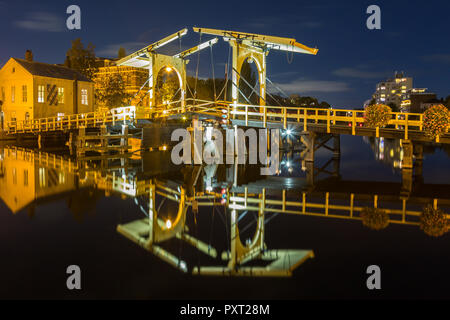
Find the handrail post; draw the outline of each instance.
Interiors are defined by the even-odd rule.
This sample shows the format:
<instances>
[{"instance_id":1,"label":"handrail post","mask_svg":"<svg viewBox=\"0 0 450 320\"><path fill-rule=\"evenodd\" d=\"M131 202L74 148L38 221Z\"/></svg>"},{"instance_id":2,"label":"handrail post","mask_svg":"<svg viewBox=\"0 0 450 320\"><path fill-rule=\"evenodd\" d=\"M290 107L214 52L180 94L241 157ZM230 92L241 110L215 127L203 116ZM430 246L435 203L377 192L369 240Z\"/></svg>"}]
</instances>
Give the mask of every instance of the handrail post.
<instances>
[{"instance_id":1,"label":"handrail post","mask_svg":"<svg viewBox=\"0 0 450 320\"><path fill-rule=\"evenodd\" d=\"M408 140L408 112L405 117L405 140Z\"/></svg>"},{"instance_id":2,"label":"handrail post","mask_svg":"<svg viewBox=\"0 0 450 320\"><path fill-rule=\"evenodd\" d=\"M356 135L356 111L352 111L352 135Z\"/></svg>"},{"instance_id":3,"label":"handrail post","mask_svg":"<svg viewBox=\"0 0 450 320\"><path fill-rule=\"evenodd\" d=\"M248 105L246 105L245 108L245 125L248 126Z\"/></svg>"},{"instance_id":4,"label":"handrail post","mask_svg":"<svg viewBox=\"0 0 450 320\"><path fill-rule=\"evenodd\" d=\"M304 114L304 131L307 131L307 109L304 108L303 110Z\"/></svg>"},{"instance_id":5,"label":"handrail post","mask_svg":"<svg viewBox=\"0 0 450 320\"><path fill-rule=\"evenodd\" d=\"M264 116L263 123L265 129L267 125L267 108L266 106L262 107L264 108Z\"/></svg>"},{"instance_id":6,"label":"handrail post","mask_svg":"<svg viewBox=\"0 0 450 320\"><path fill-rule=\"evenodd\" d=\"M327 109L327 133L330 133L330 109Z\"/></svg>"}]
</instances>

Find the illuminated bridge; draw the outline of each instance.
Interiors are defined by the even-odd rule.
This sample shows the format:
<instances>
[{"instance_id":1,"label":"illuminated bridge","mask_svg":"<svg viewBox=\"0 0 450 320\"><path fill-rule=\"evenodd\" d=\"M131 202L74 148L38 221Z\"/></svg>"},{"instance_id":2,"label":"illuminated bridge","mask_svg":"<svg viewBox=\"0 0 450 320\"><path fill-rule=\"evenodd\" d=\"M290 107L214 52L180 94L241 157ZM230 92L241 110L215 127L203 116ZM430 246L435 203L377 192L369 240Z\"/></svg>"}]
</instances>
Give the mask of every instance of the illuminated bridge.
<instances>
[{"instance_id":1,"label":"illuminated bridge","mask_svg":"<svg viewBox=\"0 0 450 320\"><path fill-rule=\"evenodd\" d=\"M137 95L149 96L149 106L128 106L105 111L23 121L8 122L3 134L8 138L20 140L27 138L37 138L40 146L50 137L61 138L70 145L75 146L79 155L92 151L104 154L114 151L125 153L130 151L129 138L134 137L141 141L137 148L147 148L145 130L159 128L167 123L172 123L172 128L201 126L206 121L215 123L223 129L233 127L266 128L278 128L288 132L294 132L301 137L300 142L307 151L305 160L314 162L314 151L323 145L331 137L336 140L335 148L339 154L339 138L342 134L400 139L404 153L402 167L406 169L413 167L414 157L421 154L422 143L450 143L450 136L448 132L432 141L424 134L424 121L423 114L391 112L387 127L381 128L370 128L365 125L364 111L348 109L273 106L267 105L267 96L272 97L267 87L271 83L266 74L268 52L275 50L312 55L316 55L318 50L299 43L294 39L222 30L202 28L192 28L201 37L197 46L173 55L160 54L156 50L185 36L189 30L185 28L123 58L116 63L119 66L128 66L148 70L149 77ZM200 100L188 85L186 67L189 58L198 53L196 78L198 80L199 52L208 48L211 50L220 38L228 43L230 51L227 67L231 66L231 77L226 73L224 89L215 95L215 101ZM179 82L179 88L172 98L162 104L157 104L156 93L156 84L159 72L175 72ZM241 83L250 84L241 74L243 64L249 61L254 63L257 69L259 90L251 86L252 93L258 97L259 104L253 105L240 88ZM226 87L231 82L231 101L226 101ZM153 142L152 148L164 145L163 139ZM202 42L204 35L214 37ZM187 91L191 92L192 98L187 98ZM239 103L243 99L248 103Z\"/></svg>"}]
</instances>

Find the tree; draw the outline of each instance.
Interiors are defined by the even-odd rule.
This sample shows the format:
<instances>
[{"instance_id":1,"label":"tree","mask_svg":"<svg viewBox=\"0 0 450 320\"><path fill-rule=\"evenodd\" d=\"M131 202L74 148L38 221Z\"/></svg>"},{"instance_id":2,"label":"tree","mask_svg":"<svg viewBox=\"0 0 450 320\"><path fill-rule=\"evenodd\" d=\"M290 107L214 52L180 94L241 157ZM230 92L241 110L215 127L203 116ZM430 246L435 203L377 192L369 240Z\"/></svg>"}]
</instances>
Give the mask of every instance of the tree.
<instances>
[{"instance_id":1,"label":"tree","mask_svg":"<svg viewBox=\"0 0 450 320\"><path fill-rule=\"evenodd\" d=\"M178 100L180 97L180 91L178 90L180 86L177 74L173 71L169 72L163 70L158 76L156 86L156 105L164 104L165 103Z\"/></svg>"},{"instance_id":2,"label":"tree","mask_svg":"<svg viewBox=\"0 0 450 320\"><path fill-rule=\"evenodd\" d=\"M120 47L118 51L118 58L121 59L125 57L126 57L126 52L125 48L121 47Z\"/></svg>"},{"instance_id":3,"label":"tree","mask_svg":"<svg viewBox=\"0 0 450 320\"><path fill-rule=\"evenodd\" d=\"M114 75L102 78L96 80L96 98L99 104L104 106L110 109L128 105L131 95L126 92L125 84L121 75L119 74L114 74Z\"/></svg>"},{"instance_id":4,"label":"tree","mask_svg":"<svg viewBox=\"0 0 450 320\"><path fill-rule=\"evenodd\" d=\"M322 101L319 105L320 109L321 108L329 109L331 106L331 105L324 101Z\"/></svg>"},{"instance_id":5,"label":"tree","mask_svg":"<svg viewBox=\"0 0 450 320\"><path fill-rule=\"evenodd\" d=\"M387 105L391 108L392 112L398 112L400 111L398 105L395 103L392 102Z\"/></svg>"},{"instance_id":6,"label":"tree","mask_svg":"<svg viewBox=\"0 0 450 320\"><path fill-rule=\"evenodd\" d=\"M444 105L448 108L450 109L450 95L446 97L444 101Z\"/></svg>"},{"instance_id":7,"label":"tree","mask_svg":"<svg viewBox=\"0 0 450 320\"><path fill-rule=\"evenodd\" d=\"M73 46L67 51L65 65L73 69L78 71L90 79L92 79L97 70L95 63L95 47L93 44L89 43L86 49L82 43L80 37L71 42Z\"/></svg>"},{"instance_id":8,"label":"tree","mask_svg":"<svg viewBox=\"0 0 450 320\"><path fill-rule=\"evenodd\" d=\"M241 78L245 79L245 81L241 79L239 82L239 88L240 90L250 102L250 103L255 105L259 104L259 98L257 94L253 92L252 87L259 95L258 88L255 88L257 80L257 75L255 71L251 67L250 63L247 61L245 61L242 66L240 74ZM243 97L241 93L239 93L239 102L248 103L248 101Z\"/></svg>"}]
</instances>

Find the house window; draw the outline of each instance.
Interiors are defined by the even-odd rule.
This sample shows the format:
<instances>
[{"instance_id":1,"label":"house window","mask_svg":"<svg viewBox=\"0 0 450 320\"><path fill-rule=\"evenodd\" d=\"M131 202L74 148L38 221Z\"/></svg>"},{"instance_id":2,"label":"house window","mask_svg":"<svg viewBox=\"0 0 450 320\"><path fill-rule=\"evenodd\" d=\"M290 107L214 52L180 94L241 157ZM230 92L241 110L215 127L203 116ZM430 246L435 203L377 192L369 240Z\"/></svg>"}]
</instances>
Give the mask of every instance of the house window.
<instances>
[{"instance_id":1,"label":"house window","mask_svg":"<svg viewBox=\"0 0 450 320\"><path fill-rule=\"evenodd\" d=\"M88 105L88 90L86 89L82 89L81 92L81 104L84 105Z\"/></svg>"},{"instance_id":2,"label":"house window","mask_svg":"<svg viewBox=\"0 0 450 320\"><path fill-rule=\"evenodd\" d=\"M24 186L28 186L28 170L24 170Z\"/></svg>"},{"instance_id":3,"label":"house window","mask_svg":"<svg viewBox=\"0 0 450 320\"><path fill-rule=\"evenodd\" d=\"M46 173L45 168L39 168L39 186L42 187L46 187Z\"/></svg>"},{"instance_id":4,"label":"house window","mask_svg":"<svg viewBox=\"0 0 450 320\"><path fill-rule=\"evenodd\" d=\"M15 101L15 86L12 86L11 89L11 102L14 103Z\"/></svg>"},{"instance_id":5,"label":"house window","mask_svg":"<svg viewBox=\"0 0 450 320\"><path fill-rule=\"evenodd\" d=\"M65 98L64 89L63 87L59 87L58 90L58 104L64 104L65 102Z\"/></svg>"},{"instance_id":6,"label":"house window","mask_svg":"<svg viewBox=\"0 0 450 320\"><path fill-rule=\"evenodd\" d=\"M27 112L25 114L25 121L29 121L30 119L30 114L31 113Z\"/></svg>"},{"instance_id":7,"label":"house window","mask_svg":"<svg viewBox=\"0 0 450 320\"><path fill-rule=\"evenodd\" d=\"M13 178L13 184L16 185L17 183L17 172L16 168L13 168L12 172Z\"/></svg>"},{"instance_id":8,"label":"house window","mask_svg":"<svg viewBox=\"0 0 450 320\"><path fill-rule=\"evenodd\" d=\"M27 87L28 86L24 85L23 84L22 89L23 102L27 102Z\"/></svg>"},{"instance_id":9,"label":"house window","mask_svg":"<svg viewBox=\"0 0 450 320\"><path fill-rule=\"evenodd\" d=\"M16 113L14 110L11 114L11 120L12 122L16 122L17 118L16 117Z\"/></svg>"},{"instance_id":10,"label":"house window","mask_svg":"<svg viewBox=\"0 0 450 320\"><path fill-rule=\"evenodd\" d=\"M45 87L43 85L39 85L38 88L38 103L44 103L45 101Z\"/></svg>"}]
</instances>

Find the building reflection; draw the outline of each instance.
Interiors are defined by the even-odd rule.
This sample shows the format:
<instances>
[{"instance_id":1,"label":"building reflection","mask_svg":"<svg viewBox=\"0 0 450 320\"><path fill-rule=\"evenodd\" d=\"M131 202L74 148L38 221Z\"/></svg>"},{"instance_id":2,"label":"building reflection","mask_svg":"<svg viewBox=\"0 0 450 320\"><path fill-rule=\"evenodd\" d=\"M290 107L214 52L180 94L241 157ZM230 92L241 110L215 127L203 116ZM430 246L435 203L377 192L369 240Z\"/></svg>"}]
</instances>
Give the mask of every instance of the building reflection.
<instances>
[{"instance_id":1,"label":"building reflection","mask_svg":"<svg viewBox=\"0 0 450 320\"><path fill-rule=\"evenodd\" d=\"M277 235L268 234L265 226L273 219L283 219L283 215L309 216L324 219L356 220L377 230L390 224L397 224L423 228L423 208L428 205L437 212L439 208L449 213L450 204L450 185L428 185L419 180L413 181L407 170L401 182L357 181L343 180L339 172L339 158L333 157L318 169L313 163L302 161L301 154L289 153L281 155L279 173L275 176L261 176L259 165L231 165L177 166L171 165L169 152L154 152L131 158L123 156L105 158L83 159L13 147L6 147L0 151L0 197L13 214L44 202L64 198L77 219L82 220L85 213L93 208L97 200L105 196L119 196L125 199L133 199L137 210L143 217L117 225L117 232L182 272L200 275L233 276L290 276L295 269L314 256L313 249L303 248L296 249L268 248L266 239ZM198 233L198 227L205 220L210 229L223 234L207 237ZM171 247L173 241L183 242L191 248L186 256ZM210 220L219 215L221 222L220 228ZM384 223L374 226L370 221L379 219ZM301 173L296 176L285 176L296 172ZM205 259L196 259L199 254Z\"/></svg>"},{"instance_id":2,"label":"building reflection","mask_svg":"<svg viewBox=\"0 0 450 320\"><path fill-rule=\"evenodd\" d=\"M363 140L370 145L374 153L375 159L392 167L395 169L402 169L403 153L403 149L401 145L401 141L394 139L386 139L382 137L378 138L372 137L363 137Z\"/></svg>"}]
</instances>

